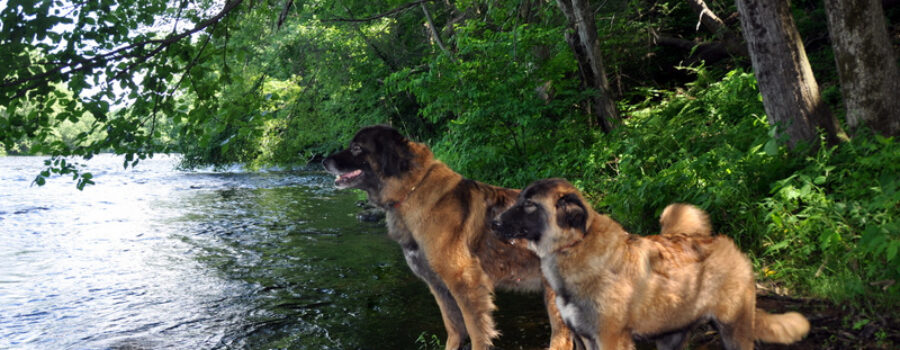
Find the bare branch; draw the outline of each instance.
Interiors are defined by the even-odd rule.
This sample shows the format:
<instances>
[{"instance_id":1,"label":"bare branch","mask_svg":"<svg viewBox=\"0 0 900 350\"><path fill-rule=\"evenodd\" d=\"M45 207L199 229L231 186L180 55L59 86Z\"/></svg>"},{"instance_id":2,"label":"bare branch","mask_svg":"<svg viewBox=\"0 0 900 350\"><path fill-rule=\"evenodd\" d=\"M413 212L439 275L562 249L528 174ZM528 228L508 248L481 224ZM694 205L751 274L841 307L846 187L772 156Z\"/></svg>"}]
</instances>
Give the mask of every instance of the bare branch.
<instances>
[{"instance_id":1,"label":"bare branch","mask_svg":"<svg viewBox=\"0 0 900 350\"><path fill-rule=\"evenodd\" d=\"M710 9L703 0L689 0L688 3L695 12L699 14L699 19L695 30L699 30L699 26L702 24L708 31L715 34L722 30L728 30L724 22L714 13Z\"/></svg>"},{"instance_id":2,"label":"bare branch","mask_svg":"<svg viewBox=\"0 0 900 350\"><path fill-rule=\"evenodd\" d=\"M712 34L721 38L725 48L729 54L747 57L749 55L746 46L738 35L728 27L722 19L721 19L709 8L704 0L689 0L688 3L694 11L699 17L696 29L698 31L701 25Z\"/></svg>"},{"instance_id":3,"label":"bare branch","mask_svg":"<svg viewBox=\"0 0 900 350\"><path fill-rule=\"evenodd\" d=\"M390 16L406 11L418 5L423 4L427 2L432 2L437 0L418 0L400 6L394 9L378 14L369 17L363 18L339 18L325 19L321 22L367 22Z\"/></svg>"},{"instance_id":4,"label":"bare branch","mask_svg":"<svg viewBox=\"0 0 900 350\"><path fill-rule=\"evenodd\" d=\"M420 4L423 11L428 25L431 31L435 41L438 45L441 50L448 55L452 55L445 46L441 38L440 37L439 32L436 28L434 24L431 16L426 7L424 2Z\"/></svg>"}]
</instances>

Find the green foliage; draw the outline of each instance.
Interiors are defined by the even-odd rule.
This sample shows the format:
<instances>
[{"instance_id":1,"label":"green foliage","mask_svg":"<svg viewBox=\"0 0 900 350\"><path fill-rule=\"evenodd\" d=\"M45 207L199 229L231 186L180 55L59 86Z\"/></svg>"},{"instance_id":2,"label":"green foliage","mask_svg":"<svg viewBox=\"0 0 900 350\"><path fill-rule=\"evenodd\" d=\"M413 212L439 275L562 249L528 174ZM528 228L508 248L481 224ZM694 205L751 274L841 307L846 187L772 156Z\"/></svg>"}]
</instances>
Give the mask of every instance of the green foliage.
<instances>
[{"instance_id":1,"label":"green foliage","mask_svg":"<svg viewBox=\"0 0 900 350\"><path fill-rule=\"evenodd\" d=\"M181 152L185 168L241 163L253 168L304 163L342 147L360 126L386 122L432 147L439 158L470 178L518 188L542 177L566 177L584 190L599 210L609 213L636 233L655 233L659 211L670 202L692 202L710 211L716 228L747 250L764 276L812 295L859 302L863 296L882 304L897 304L900 242L898 235L898 154L896 140L860 132L851 142L805 154L780 149L768 125L754 79L739 58L705 67L692 52L656 44L659 33L696 42L716 41L718 33L697 31L697 16L684 1L625 0L594 2L603 59L625 124L610 135L593 130L586 115L585 97L596 91L584 91L572 50L565 41L566 22L554 1L426 2L445 49L439 48L419 6L400 8L409 2L396 0L319 2L172 0L128 1L90 0L73 3L9 0L0 17L0 154L48 154L47 166L33 181L39 185L52 175L72 175L79 189L94 182L90 173L70 159L109 151L125 155L124 168L160 152ZM794 12L826 101L839 108L841 99L830 49L818 33L825 33L821 1L797 1ZM735 30L733 2L707 2ZM423 347L436 345L422 335Z\"/></svg>"},{"instance_id":2,"label":"green foliage","mask_svg":"<svg viewBox=\"0 0 900 350\"><path fill-rule=\"evenodd\" d=\"M437 335L433 334L428 334L427 332L423 332L415 339L416 348L420 350L429 350L433 349L438 350L444 348L440 339Z\"/></svg>"},{"instance_id":3,"label":"green foliage","mask_svg":"<svg viewBox=\"0 0 900 350\"><path fill-rule=\"evenodd\" d=\"M425 71L404 70L391 76L387 84L397 91L408 91L416 97L423 118L445 129L442 138L432 141L433 149L441 159L468 176L512 186L524 186L530 178L551 174L537 165L550 161L548 145L559 149L576 145L589 135L586 117L572 112L572 106L583 97L574 81L565 77L574 74L575 62L564 42L559 40L563 31L561 27L542 28L524 24L511 31L499 32L482 23L471 22L456 28L456 55L441 54ZM552 98L540 96L542 92L552 94Z\"/></svg>"},{"instance_id":4,"label":"green foliage","mask_svg":"<svg viewBox=\"0 0 900 350\"><path fill-rule=\"evenodd\" d=\"M800 157L773 146L772 131L766 122L752 75L733 70L719 82L695 85L683 92L660 92L664 101L630 106L631 116L624 128L607 138L601 138L586 151L568 153L580 161L560 161L555 164L583 163L583 175L571 179L593 199L599 210L610 214L634 232L649 234L658 231L657 218L664 206L673 202L694 203L709 211L717 231L734 238L739 245L751 254L763 278L772 278L807 293L836 300L862 301L861 296L866 294L873 303L897 304L897 285L893 284L900 276L897 252L900 247L900 230L895 219L900 213L897 175L900 153L894 140L868 134L857 135L852 142L830 148L822 146L816 153ZM700 68L697 75L709 74ZM558 174L572 171L560 168Z\"/></svg>"},{"instance_id":5,"label":"green foliage","mask_svg":"<svg viewBox=\"0 0 900 350\"><path fill-rule=\"evenodd\" d=\"M823 147L818 153L805 159L803 166L790 176L772 184L771 196L762 202L772 243L762 254L767 255L784 255L779 263L801 265L812 257L821 262L821 269L813 276L805 276L813 293L830 296L839 300L849 299L873 289L893 303L897 303L898 286L892 283L900 277L900 224L894 220L900 213L900 181L897 177L900 154L895 140L865 133L856 136L851 142L832 148ZM792 244L782 244L789 239Z\"/></svg>"},{"instance_id":6,"label":"green foliage","mask_svg":"<svg viewBox=\"0 0 900 350\"><path fill-rule=\"evenodd\" d=\"M41 185L46 174L75 174L78 188L93 183L88 174L64 166L63 158L77 156L89 158L100 152L111 151L126 155L126 167L158 151L166 150L166 138L160 133L164 128L164 116L176 114L173 101L175 86L194 49L191 40L174 40L172 23L200 23L211 3L206 0L191 2L158 0L142 2L95 0L70 4L53 1L8 1L0 13L0 46L5 47L0 54L0 125L0 143L6 151L50 155L52 160L34 182Z\"/></svg>"}]
</instances>

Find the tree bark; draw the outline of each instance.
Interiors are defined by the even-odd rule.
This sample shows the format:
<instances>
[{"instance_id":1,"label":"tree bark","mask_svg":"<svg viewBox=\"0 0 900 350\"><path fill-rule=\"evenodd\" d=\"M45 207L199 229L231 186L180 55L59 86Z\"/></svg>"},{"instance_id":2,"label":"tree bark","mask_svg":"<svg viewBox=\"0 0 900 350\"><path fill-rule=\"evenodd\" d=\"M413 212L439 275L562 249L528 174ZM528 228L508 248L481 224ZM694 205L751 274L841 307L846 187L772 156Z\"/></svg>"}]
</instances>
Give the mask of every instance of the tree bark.
<instances>
[{"instance_id":1,"label":"tree bark","mask_svg":"<svg viewBox=\"0 0 900 350\"><path fill-rule=\"evenodd\" d=\"M588 113L596 117L596 122L604 132L609 133L621 123L615 104L610 95L610 90L601 56L598 36L593 12L590 8L587 0L557 0L558 5L569 23L569 30L566 34L566 40L572 49L577 60L583 83L586 87L597 91L588 102Z\"/></svg>"},{"instance_id":2,"label":"tree bark","mask_svg":"<svg viewBox=\"0 0 900 350\"><path fill-rule=\"evenodd\" d=\"M833 144L838 142L843 132L837 120L822 100L801 39L791 14L789 1L751 0L736 0L744 35L748 48L769 123L776 126L778 135L787 137L787 145L792 148L802 142L815 147L817 143L817 128L823 129L828 143Z\"/></svg>"},{"instance_id":3,"label":"tree bark","mask_svg":"<svg viewBox=\"0 0 900 350\"><path fill-rule=\"evenodd\" d=\"M900 136L900 74L888 34L881 0L825 0L825 6L829 31L831 38L846 110L846 120L850 130L865 125L886 136Z\"/></svg>"}]
</instances>

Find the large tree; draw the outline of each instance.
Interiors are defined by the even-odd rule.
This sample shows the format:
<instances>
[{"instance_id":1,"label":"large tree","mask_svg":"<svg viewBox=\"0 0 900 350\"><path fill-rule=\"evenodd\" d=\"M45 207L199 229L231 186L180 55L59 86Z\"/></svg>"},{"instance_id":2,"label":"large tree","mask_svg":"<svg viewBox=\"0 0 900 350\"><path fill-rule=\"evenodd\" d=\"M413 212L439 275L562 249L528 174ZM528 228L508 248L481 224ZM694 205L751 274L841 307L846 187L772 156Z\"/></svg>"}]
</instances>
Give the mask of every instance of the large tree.
<instances>
[{"instance_id":1,"label":"large tree","mask_svg":"<svg viewBox=\"0 0 900 350\"><path fill-rule=\"evenodd\" d=\"M822 100L801 39L790 11L790 3L786 1L752 0L737 0L737 6L740 16L740 20L769 122L777 127L778 134L786 137L787 144L792 148L800 143L815 144L817 137L817 128L822 129L829 143L836 143L843 132L837 120Z\"/></svg>"},{"instance_id":2,"label":"large tree","mask_svg":"<svg viewBox=\"0 0 900 350\"><path fill-rule=\"evenodd\" d=\"M900 136L900 73L888 34L881 0L825 0L825 6L829 30L846 110L846 120L848 125L852 130L864 124L883 134L891 136Z\"/></svg>"},{"instance_id":3,"label":"large tree","mask_svg":"<svg viewBox=\"0 0 900 350\"><path fill-rule=\"evenodd\" d=\"M566 33L566 40L574 52L581 74L581 78L585 86L596 91L588 102L588 112L596 117L596 122L604 132L609 132L622 122L610 93L609 83L607 78L600 51L600 45L595 22L594 12L591 8L588 0L557 0L559 7L565 16L569 24L569 29Z\"/></svg>"}]
</instances>

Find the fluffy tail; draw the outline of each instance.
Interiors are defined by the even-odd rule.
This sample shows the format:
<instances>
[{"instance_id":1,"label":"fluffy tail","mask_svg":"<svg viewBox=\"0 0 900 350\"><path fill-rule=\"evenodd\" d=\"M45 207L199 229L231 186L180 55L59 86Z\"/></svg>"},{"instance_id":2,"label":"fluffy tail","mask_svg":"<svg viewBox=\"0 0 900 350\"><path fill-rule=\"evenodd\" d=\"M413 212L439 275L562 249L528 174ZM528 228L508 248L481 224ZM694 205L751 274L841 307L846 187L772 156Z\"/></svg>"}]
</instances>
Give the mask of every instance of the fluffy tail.
<instances>
[{"instance_id":1,"label":"fluffy tail","mask_svg":"<svg viewBox=\"0 0 900 350\"><path fill-rule=\"evenodd\" d=\"M757 308L755 317L754 334L754 338L768 343L790 344L800 340L808 334L810 325L807 319L801 314L794 312L790 312L782 314L770 314Z\"/></svg>"},{"instance_id":2,"label":"fluffy tail","mask_svg":"<svg viewBox=\"0 0 900 350\"><path fill-rule=\"evenodd\" d=\"M712 231L707 213L701 209L689 204L676 203L668 205L663 211L660 217L661 230L661 234L682 234L700 236L707 236L711 235Z\"/></svg>"}]
</instances>

